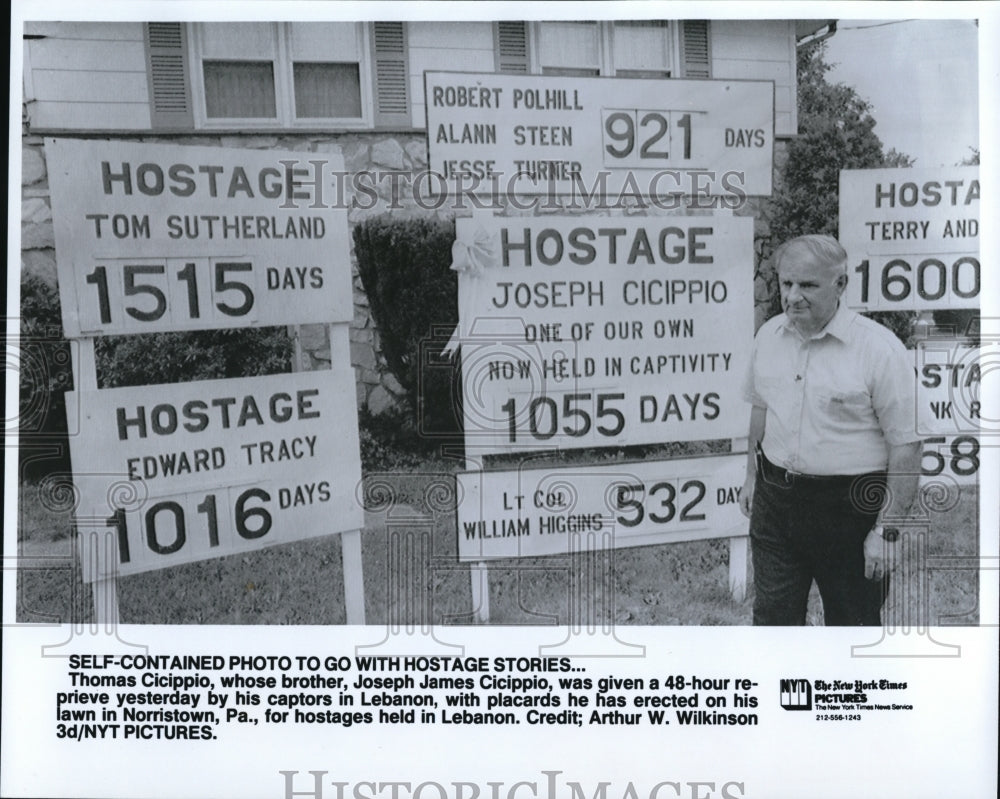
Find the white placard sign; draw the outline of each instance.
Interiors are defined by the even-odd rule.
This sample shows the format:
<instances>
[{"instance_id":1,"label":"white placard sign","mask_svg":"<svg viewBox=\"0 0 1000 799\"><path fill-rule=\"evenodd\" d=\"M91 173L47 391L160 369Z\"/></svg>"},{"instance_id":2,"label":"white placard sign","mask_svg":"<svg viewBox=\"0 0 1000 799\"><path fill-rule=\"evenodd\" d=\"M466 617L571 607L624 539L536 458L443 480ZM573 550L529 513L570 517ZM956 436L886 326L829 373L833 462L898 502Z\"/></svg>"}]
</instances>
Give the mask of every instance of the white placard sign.
<instances>
[{"instance_id":1,"label":"white placard sign","mask_svg":"<svg viewBox=\"0 0 1000 799\"><path fill-rule=\"evenodd\" d=\"M918 432L924 436L921 466L923 483L973 485L978 482L981 457L980 433L983 409L981 397L982 365L988 363L996 345L971 346L954 340L931 340L919 341L915 351L917 374L916 395Z\"/></svg>"},{"instance_id":2,"label":"white placard sign","mask_svg":"<svg viewBox=\"0 0 1000 799\"><path fill-rule=\"evenodd\" d=\"M675 217L614 218L588 217L458 219L455 253L459 277L459 303L466 444L498 452L545 448L597 447L741 437L747 432L748 409L740 389L753 338L753 219L737 217Z\"/></svg>"},{"instance_id":3,"label":"white placard sign","mask_svg":"<svg viewBox=\"0 0 1000 799\"><path fill-rule=\"evenodd\" d=\"M921 485L936 483L946 486L957 485L978 485L981 461L984 456L978 434L966 433L958 435L943 435L929 436L923 440L921 460Z\"/></svg>"},{"instance_id":4,"label":"white placard sign","mask_svg":"<svg viewBox=\"0 0 1000 799\"><path fill-rule=\"evenodd\" d=\"M746 455L723 455L668 461L459 474L458 538L460 560L474 560L534 556L746 535L747 521L739 509L739 495L745 475Z\"/></svg>"},{"instance_id":5,"label":"white placard sign","mask_svg":"<svg viewBox=\"0 0 1000 799\"><path fill-rule=\"evenodd\" d=\"M981 378L981 362L984 352L984 348L958 345L954 342L937 342L930 340L919 342L915 354L918 373L917 386L917 410L918 432L927 435L979 434L982 405L980 396Z\"/></svg>"},{"instance_id":6,"label":"white placard sign","mask_svg":"<svg viewBox=\"0 0 1000 799\"><path fill-rule=\"evenodd\" d=\"M346 209L334 209L333 173L344 171L341 155L92 140L46 139L46 147L64 329L67 337L257 326L351 321L353 311Z\"/></svg>"},{"instance_id":7,"label":"white placard sign","mask_svg":"<svg viewBox=\"0 0 1000 799\"><path fill-rule=\"evenodd\" d=\"M771 195L774 137L774 84L770 81L708 80L564 77L428 71L424 73L430 169L472 193L563 194L585 190L590 195L626 194L643 196L700 195Z\"/></svg>"},{"instance_id":8,"label":"white placard sign","mask_svg":"<svg viewBox=\"0 0 1000 799\"><path fill-rule=\"evenodd\" d=\"M353 369L334 370L67 393L67 406L79 405L84 425L72 448L73 474L81 497L76 520L81 531L111 529L116 532L118 559L97 558L97 566L90 565L95 553L85 543L81 551L86 579L126 575L363 527L363 512L355 498L360 472Z\"/></svg>"},{"instance_id":9,"label":"white placard sign","mask_svg":"<svg viewBox=\"0 0 1000 799\"><path fill-rule=\"evenodd\" d=\"M895 169L843 170L840 174L839 238L849 255L846 297L850 307L866 310L928 310L944 308L978 308L980 303L979 219L980 195L978 166L929 169Z\"/></svg>"}]
</instances>

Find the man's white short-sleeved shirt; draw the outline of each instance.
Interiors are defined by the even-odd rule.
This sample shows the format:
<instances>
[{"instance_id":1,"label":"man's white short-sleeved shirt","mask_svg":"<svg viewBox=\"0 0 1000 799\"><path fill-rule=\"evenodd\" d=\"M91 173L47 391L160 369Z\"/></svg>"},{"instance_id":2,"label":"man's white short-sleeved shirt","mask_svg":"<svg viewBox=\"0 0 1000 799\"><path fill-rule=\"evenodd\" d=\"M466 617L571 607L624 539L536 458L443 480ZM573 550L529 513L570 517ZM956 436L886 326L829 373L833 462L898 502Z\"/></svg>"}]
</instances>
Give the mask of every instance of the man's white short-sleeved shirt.
<instances>
[{"instance_id":1,"label":"man's white short-sleeved shirt","mask_svg":"<svg viewBox=\"0 0 1000 799\"><path fill-rule=\"evenodd\" d=\"M818 475L855 475L887 468L889 447L920 440L916 432L914 358L890 330L848 309L842 302L824 330L805 339L783 313L769 320L758 331L744 385L744 395L748 402L767 409L763 449L769 461L793 471Z\"/></svg>"}]
</instances>

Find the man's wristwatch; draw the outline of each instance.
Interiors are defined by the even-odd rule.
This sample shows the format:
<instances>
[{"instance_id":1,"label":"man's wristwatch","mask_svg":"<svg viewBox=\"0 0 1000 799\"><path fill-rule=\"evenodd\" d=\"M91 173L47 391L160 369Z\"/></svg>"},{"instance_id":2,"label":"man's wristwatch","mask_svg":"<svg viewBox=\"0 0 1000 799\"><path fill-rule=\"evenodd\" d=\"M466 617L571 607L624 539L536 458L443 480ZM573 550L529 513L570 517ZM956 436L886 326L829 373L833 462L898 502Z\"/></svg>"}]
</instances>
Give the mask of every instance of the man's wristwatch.
<instances>
[{"instance_id":1,"label":"man's wristwatch","mask_svg":"<svg viewBox=\"0 0 1000 799\"><path fill-rule=\"evenodd\" d=\"M881 536L887 543L894 543L898 541L900 537L900 532L899 528L891 526L883 526L881 529Z\"/></svg>"}]
</instances>

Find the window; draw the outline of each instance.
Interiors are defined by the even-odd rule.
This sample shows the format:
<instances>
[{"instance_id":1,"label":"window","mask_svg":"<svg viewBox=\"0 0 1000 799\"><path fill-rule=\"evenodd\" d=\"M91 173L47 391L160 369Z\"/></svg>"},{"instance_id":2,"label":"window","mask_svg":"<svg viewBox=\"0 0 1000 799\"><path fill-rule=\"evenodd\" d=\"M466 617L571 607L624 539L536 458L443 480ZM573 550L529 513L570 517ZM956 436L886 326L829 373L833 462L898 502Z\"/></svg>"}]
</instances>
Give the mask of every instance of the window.
<instances>
[{"instance_id":1,"label":"window","mask_svg":"<svg viewBox=\"0 0 1000 799\"><path fill-rule=\"evenodd\" d=\"M706 21L629 20L625 21L592 21L501 22L494 25L497 71L502 72L578 76L610 76L647 78L692 77L711 78L710 23Z\"/></svg>"},{"instance_id":2,"label":"window","mask_svg":"<svg viewBox=\"0 0 1000 799\"><path fill-rule=\"evenodd\" d=\"M615 76L623 77L667 78L672 75L672 51L669 28L666 21L652 20L654 21L617 21L612 24L612 56Z\"/></svg>"},{"instance_id":3,"label":"window","mask_svg":"<svg viewBox=\"0 0 1000 799\"><path fill-rule=\"evenodd\" d=\"M366 98L363 89L366 70L363 55L362 29L360 23L289 22L285 23L202 23L193 25L194 53L193 83L196 119L201 119L203 127L245 125L293 127L335 121L340 125L361 126L366 124Z\"/></svg>"},{"instance_id":4,"label":"window","mask_svg":"<svg viewBox=\"0 0 1000 799\"><path fill-rule=\"evenodd\" d=\"M600 43L601 31L597 22L541 22L538 31L538 43L539 63L542 74L570 76L596 76L601 74L601 48Z\"/></svg>"},{"instance_id":5,"label":"window","mask_svg":"<svg viewBox=\"0 0 1000 799\"><path fill-rule=\"evenodd\" d=\"M293 66L295 113L297 118L341 118L362 117L359 65L348 63L329 63L295 62Z\"/></svg>"},{"instance_id":6,"label":"window","mask_svg":"<svg viewBox=\"0 0 1000 799\"><path fill-rule=\"evenodd\" d=\"M276 118L275 90L273 61L244 61L206 60L202 64L206 112L207 118Z\"/></svg>"}]
</instances>

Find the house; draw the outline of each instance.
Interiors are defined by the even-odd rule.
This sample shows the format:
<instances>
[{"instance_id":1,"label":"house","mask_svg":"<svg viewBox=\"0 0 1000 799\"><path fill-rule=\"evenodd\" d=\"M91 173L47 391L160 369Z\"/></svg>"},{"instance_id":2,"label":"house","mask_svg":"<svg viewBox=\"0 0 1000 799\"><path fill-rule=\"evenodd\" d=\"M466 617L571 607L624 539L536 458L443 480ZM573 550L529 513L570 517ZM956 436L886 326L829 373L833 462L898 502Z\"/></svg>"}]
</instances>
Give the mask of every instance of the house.
<instances>
[{"instance_id":1,"label":"house","mask_svg":"<svg viewBox=\"0 0 1000 799\"><path fill-rule=\"evenodd\" d=\"M348 171L384 169L418 171L428 166L423 73L427 70L507 73L529 75L765 80L774 82L776 150L796 132L796 44L805 37L830 34L836 26L827 20L392 21L309 21L257 22L27 22L24 31L24 69L22 266L55 280L55 261L45 168L43 136L114 137L130 140L343 153ZM356 312L352 333L352 357L359 379L359 402L376 412L393 403L394 381L379 369L375 334L359 282L355 280ZM385 210L385 198L363 215Z\"/></svg>"}]
</instances>

